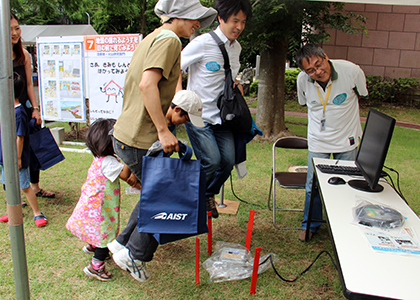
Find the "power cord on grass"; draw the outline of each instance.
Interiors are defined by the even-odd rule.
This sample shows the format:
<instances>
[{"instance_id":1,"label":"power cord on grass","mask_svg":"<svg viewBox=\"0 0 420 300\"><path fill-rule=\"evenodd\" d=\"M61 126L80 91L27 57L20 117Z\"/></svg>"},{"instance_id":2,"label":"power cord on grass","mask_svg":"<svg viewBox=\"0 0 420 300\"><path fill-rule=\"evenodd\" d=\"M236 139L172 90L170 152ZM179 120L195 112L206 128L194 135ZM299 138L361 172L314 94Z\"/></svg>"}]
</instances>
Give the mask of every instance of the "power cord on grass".
<instances>
[{"instance_id":1,"label":"power cord on grass","mask_svg":"<svg viewBox=\"0 0 420 300\"><path fill-rule=\"evenodd\" d=\"M232 175L230 175L230 179L231 187L232 192L235 198L239 200L239 201L249 205L251 205L261 208L266 208L263 206L258 204L252 203L250 203L242 199L237 196L234 190L233 185Z\"/></svg>"},{"instance_id":2,"label":"power cord on grass","mask_svg":"<svg viewBox=\"0 0 420 300\"><path fill-rule=\"evenodd\" d=\"M323 253L327 254L329 257L336 270L338 270L338 268L333 259L330 253L325 250L324 250L320 252L312 263L302 272L292 280L286 279L281 276L276 269L273 262L272 257L270 254L260 265L264 264L269 258L270 260L270 262L273 269L277 276L282 280L286 282L290 283L294 282L306 273L314 264Z\"/></svg>"}]
</instances>

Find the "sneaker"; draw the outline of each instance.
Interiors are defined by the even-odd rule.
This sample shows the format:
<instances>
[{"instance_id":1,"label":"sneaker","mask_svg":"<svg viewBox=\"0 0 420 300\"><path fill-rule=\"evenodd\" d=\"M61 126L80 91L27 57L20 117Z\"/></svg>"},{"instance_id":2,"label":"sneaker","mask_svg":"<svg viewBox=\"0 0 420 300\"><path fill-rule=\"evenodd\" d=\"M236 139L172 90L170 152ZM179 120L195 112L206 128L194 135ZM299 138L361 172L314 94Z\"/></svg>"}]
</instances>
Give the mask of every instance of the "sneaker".
<instances>
[{"instance_id":1,"label":"sneaker","mask_svg":"<svg viewBox=\"0 0 420 300\"><path fill-rule=\"evenodd\" d=\"M83 251L87 254L93 254L95 253L95 249L92 245L88 244L87 245L83 247Z\"/></svg>"},{"instance_id":2,"label":"sneaker","mask_svg":"<svg viewBox=\"0 0 420 300\"><path fill-rule=\"evenodd\" d=\"M98 270L95 270L92 265L91 263L86 267L83 269L84 273L90 277L93 277L101 281L107 281L111 279L112 278L112 274L106 270L105 264L103 264L103 267Z\"/></svg>"},{"instance_id":3,"label":"sneaker","mask_svg":"<svg viewBox=\"0 0 420 300\"><path fill-rule=\"evenodd\" d=\"M107 246L109 250L112 254L115 254L120 251L126 248L125 246L121 244L115 239L111 242L112 243L107 244Z\"/></svg>"},{"instance_id":4,"label":"sneaker","mask_svg":"<svg viewBox=\"0 0 420 300\"><path fill-rule=\"evenodd\" d=\"M4 215L0 217L0 222L6 222L7 224L8 220L8 215Z\"/></svg>"},{"instance_id":5,"label":"sneaker","mask_svg":"<svg viewBox=\"0 0 420 300\"><path fill-rule=\"evenodd\" d=\"M298 237L300 241L305 242L306 232L306 230L302 230L299 235L299 237ZM312 238L314 234L313 232L309 231L308 241L310 241Z\"/></svg>"},{"instance_id":6,"label":"sneaker","mask_svg":"<svg viewBox=\"0 0 420 300\"><path fill-rule=\"evenodd\" d=\"M211 211L212 213L212 217L214 218L218 218L219 214L217 209L216 204L214 197L208 197L206 200L206 207L207 211Z\"/></svg>"},{"instance_id":7,"label":"sneaker","mask_svg":"<svg viewBox=\"0 0 420 300\"><path fill-rule=\"evenodd\" d=\"M146 281L150 277L150 273L146 270L145 262L138 260L132 258L130 253L128 249L124 247L124 249L114 254L113 257L114 262L122 269L127 271L136 280L142 282Z\"/></svg>"},{"instance_id":8,"label":"sneaker","mask_svg":"<svg viewBox=\"0 0 420 300\"><path fill-rule=\"evenodd\" d=\"M41 215L36 216L34 217L35 223L35 224L37 227L41 227L46 226L48 222L44 214L41 211Z\"/></svg>"}]
</instances>

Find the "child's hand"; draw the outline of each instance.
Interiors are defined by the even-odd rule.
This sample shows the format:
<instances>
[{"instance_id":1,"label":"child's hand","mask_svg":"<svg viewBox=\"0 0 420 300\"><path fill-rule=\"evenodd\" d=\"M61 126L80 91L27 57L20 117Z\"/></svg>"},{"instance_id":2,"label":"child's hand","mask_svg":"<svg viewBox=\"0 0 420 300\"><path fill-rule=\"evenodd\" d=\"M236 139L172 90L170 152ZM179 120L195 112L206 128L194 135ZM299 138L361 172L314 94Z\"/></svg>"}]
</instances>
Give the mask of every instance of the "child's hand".
<instances>
[{"instance_id":1,"label":"child's hand","mask_svg":"<svg viewBox=\"0 0 420 300\"><path fill-rule=\"evenodd\" d=\"M137 185L138 180L134 173L131 173L129 177L128 177L126 181L130 186L135 187L136 183Z\"/></svg>"},{"instance_id":2,"label":"child's hand","mask_svg":"<svg viewBox=\"0 0 420 300\"><path fill-rule=\"evenodd\" d=\"M135 189L141 190L141 186L140 182L137 182L136 184L131 187L135 188L137 188Z\"/></svg>"},{"instance_id":3,"label":"child's hand","mask_svg":"<svg viewBox=\"0 0 420 300\"><path fill-rule=\"evenodd\" d=\"M21 158L18 158L18 169L21 169L22 167L22 162Z\"/></svg>"}]
</instances>

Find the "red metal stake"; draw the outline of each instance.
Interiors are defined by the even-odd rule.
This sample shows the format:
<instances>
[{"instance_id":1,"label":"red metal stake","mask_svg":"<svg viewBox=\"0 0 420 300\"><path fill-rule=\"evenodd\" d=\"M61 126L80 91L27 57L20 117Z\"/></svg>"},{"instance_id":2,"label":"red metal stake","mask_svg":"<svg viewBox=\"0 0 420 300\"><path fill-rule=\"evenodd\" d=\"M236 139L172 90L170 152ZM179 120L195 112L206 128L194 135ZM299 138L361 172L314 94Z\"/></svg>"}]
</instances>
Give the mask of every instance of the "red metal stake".
<instances>
[{"instance_id":1,"label":"red metal stake","mask_svg":"<svg viewBox=\"0 0 420 300\"><path fill-rule=\"evenodd\" d=\"M252 276L251 282L250 295L254 295L256 290L257 281L259 264L260 257L261 247L259 247L255 249L255 253L254 260Z\"/></svg>"},{"instance_id":2,"label":"red metal stake","mask_svg":"<svg viewBox=\"0 0 420 300\"><path fill-rule=\"evenodd\" d=\"M200 245L199 247L200 241L200 239L196 237L196 250L195 273L195 281L197 288L199 284L199 261L200 263L199 256L199 251Z\"/></svg>"},{"instance_id":3,"label":"red metal stake","mask_svg":"<svg viewBox=\"0 0 420 300\"><path fill-rule=\"evenodd\" d=\"M245 246L248 251L250 250L251 241L253 226L255 212L254 210L250 210L250 214L249 217L247 233Z\"/></svg>"},{"instance_id":4,"label":"red metal stake","mask_svg":"<svg viewBox=\"0 0 420 300\"><path fill-rule=\"evenodd\" d=\"M208 223L207 221L208 229L208 255L211 256L212 252L212 222L211 211L207 213L208 217Z\"/></svg>"}]
</instances>

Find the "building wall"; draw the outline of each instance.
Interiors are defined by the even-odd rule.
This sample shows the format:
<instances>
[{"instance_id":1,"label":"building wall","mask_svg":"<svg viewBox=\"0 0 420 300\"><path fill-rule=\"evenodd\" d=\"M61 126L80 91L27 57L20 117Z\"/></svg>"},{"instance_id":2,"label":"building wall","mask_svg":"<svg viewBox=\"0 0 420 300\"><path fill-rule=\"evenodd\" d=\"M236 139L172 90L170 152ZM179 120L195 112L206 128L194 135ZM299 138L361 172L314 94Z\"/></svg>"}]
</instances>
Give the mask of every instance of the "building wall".
<instances>
[{"instance_id":1,"label":"building wall","mask_svg":"<svg viewBox=\"0 0 420 300\"><path fill-rule=\"evenodd\" d=\"M390 78L409 77L416 77L420 78L420 6L377 5L371 4L352 4L346 3L345 9L367 17L366 26L368 30L368 37L363 34L355 35L347 34L337 30L329 30L331 37L330 41L322 43L322 47L330 58L349 60L361 66L364 71L367 75L379 75Z\"/></svg>"}]
</instances>

